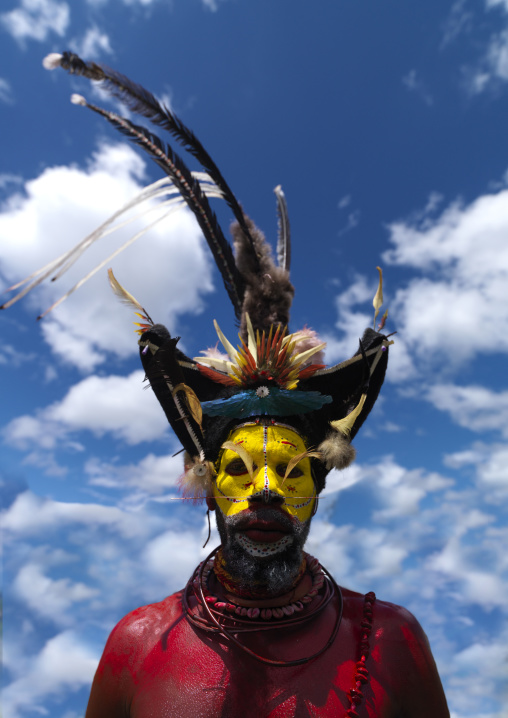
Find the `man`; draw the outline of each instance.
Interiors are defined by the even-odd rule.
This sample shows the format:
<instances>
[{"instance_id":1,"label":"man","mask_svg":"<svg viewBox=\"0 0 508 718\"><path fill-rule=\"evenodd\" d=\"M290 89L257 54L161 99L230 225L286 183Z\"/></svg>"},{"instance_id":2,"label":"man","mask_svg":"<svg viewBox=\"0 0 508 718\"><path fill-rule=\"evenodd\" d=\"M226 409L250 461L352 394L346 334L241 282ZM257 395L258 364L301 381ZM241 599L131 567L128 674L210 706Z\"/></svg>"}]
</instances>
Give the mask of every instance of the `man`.
<instances>
[{"instance_id":1,"label":"man","mask_svg":"<svg viewBox=\"0 0 508 718\"><path fill-rule=\"evenodd\" d=\"M186 589L156 604L136 610L121 621L110 636L95 678L86 718L142 718L227 717L359 716L401 718L443 718L449 715L442 688L425 635L414 617L402 608L338 587L303 550L317 498L304 502L293 495L313 495L314 485L309 458L305 458L283 479L289 460L306 450L301 437L287 426L255 424L238 427L231 436L231 444L244 447L253 461L253 477L233 447L223 450L212 497L207 498L208 507L216 510L221 542L220 550L195 573Z\"/></svg>"},{"instance_id":2,"label":"man","mask_svg":"<svg viewBox=\"0 0 508 718\"><path fill-rule=\"evenodd\" d=\"M192 173L175 153L149 130L74 95L74 102L96 111L147 151L170 178L172 186L195 215L217 263L240 326L240 346L236 350L215 325L228 356L192 359L179 352L177 343L110 274L113 290L141 316L139 345L146 376L185 452L182 491L189 497L206 499L209 510L215 510L222 544L196 570L184 589L156 604L137 609L120 622L110 636L94 680L86 716L90 718L286 718L321 717L446 718L449 713L428 642L417 621L405 609L339 587L319 562L302 550L329 470L346 467L355 458L351 442L374 405L385 375L390 341L381 333L384 323L365 332L355 356L331 368L314 362L323 346L309 330L286 334L293 289L289 279L289 225L283 192L276 188L280 225L277 266L260 231L245 215L217 167L194 135L148 92L121 75L69 53L48 56L44 64L100 81L131 108L170 132L201 164L207 173ZM206 197L224 198L235 218L233 255ZM64 264L87 246L84 242L46 271ZM128 204L158 196L156 185ZM376 319L382 300L381 281L374 302ZM110 227L108 221L93 236L95 240Z\"/></svg>"}]
</instances>

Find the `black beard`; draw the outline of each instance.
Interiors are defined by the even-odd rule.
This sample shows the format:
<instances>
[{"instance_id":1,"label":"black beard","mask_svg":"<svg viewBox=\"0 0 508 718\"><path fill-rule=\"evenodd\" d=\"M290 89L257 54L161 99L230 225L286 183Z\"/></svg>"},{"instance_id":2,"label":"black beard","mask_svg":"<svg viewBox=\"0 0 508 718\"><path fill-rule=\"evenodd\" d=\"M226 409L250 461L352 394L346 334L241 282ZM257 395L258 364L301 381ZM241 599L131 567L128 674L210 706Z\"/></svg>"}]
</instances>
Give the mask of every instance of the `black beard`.
<instances>
[{"instance_id":1,"label":"black beard","mask_svg":"<svg viewBox=\"0 0 508 718\"><path fill-rule=\"evenodd\" d=\"M247 589L253 586L266 588L267 592L276 596L287 592L292 589L300 568L303 556L303 548L310 529L310 520L305 523L293 520L276 509L267 508L258 510L257 515L264 519L276 521L289 532L293 540L291 544L281 551L271 556L256 557L249 554L236 539L237 527L245 521L245 517L240 514L225 518L218 508L216 514L216 521L222 545L222 552L228 572L239 584L243 588Z\"/></svg>"}]
</instances>

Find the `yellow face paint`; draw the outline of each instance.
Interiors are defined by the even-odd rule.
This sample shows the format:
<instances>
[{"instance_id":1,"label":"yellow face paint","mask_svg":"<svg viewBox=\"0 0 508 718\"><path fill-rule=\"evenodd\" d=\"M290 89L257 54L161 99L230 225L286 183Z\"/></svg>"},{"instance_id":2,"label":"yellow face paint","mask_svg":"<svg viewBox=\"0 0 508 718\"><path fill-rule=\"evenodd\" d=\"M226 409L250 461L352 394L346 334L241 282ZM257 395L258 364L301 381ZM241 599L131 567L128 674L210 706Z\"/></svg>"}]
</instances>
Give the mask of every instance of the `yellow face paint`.
<instances>
[{"instance_id":1,"label":"yellow face paint","mask_svg":"<svg viewBox=\"0 0 508 718\"><path fill-rule=\"evenodd\" d=\"M279 495L284 498L282 509L302 522L306 521L311 517L316 499L315 485L312 477L310 459L306 457L299 462L284 481L287 466L292 458L306 451L305 445L301 437L291 429L275 425L264 426L258 424L244 426L232 432L228 440L229 446L223 451L213 493L224 516L231 516L249 508L248 497L254 494L260 494L268 498L271 492ZM252 476L241 456L246 450L252 461ZM231 443L239 447L238 452L232 449Z\"/></svg>"}]
</instances>

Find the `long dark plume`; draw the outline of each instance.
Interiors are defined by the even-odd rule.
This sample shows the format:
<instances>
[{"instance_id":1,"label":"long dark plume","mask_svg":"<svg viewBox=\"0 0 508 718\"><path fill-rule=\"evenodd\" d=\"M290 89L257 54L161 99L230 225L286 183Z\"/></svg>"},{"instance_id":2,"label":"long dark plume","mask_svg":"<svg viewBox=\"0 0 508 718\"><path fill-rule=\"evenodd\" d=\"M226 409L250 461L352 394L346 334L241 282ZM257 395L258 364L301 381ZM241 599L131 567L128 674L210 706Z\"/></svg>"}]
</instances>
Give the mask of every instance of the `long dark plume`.
<instances>
[{"instance_id":1,"label":"long dark plume","mask_svg":"<svg viewBox=\"0 0 508 718\"><path fill-rule=\"evenodd\" d=\"M170 132L184 148L188 150L200 163L223 192L224 198L244 232L248 241L253 243L244 214L229 186L215 163L193 132L174 114L157 100L154 95L122 74L106 66L91 62L87 63L74 53L64 52L60 61L60 66L72 74L82 75L92 80L102 82L106 90L119 99L134 112L147 118L154 124Z\"/></svg>"},{"instance_id":2,"label":"long dark plume","mask_svg":"<svg viewBox=\"0 0 508 718\"><path fill-rule=\"evenodd\" d=\"M279 184L274 190L277 200L278 229L277 256L278 266L283 269L289 272L291 259L291 250L290 227L287 205L284 193Z\"/></svg>"},{"instance_id":3,"label":"long dark plume","mask_svg":"<svg viewBox=\"0 0 508 718\"><path fill-rule=\"evenodd\" d=\"M233 305L237 319L240 319L245 289L243 279L237 268L231 248L225 237L213 211L197 180L193 176L181 158L165 143L158 137L144 127L132 123L125 118L90 103L80 97L79 103L102 116L118 130L144 149L169 176L194 214L206 238L224 282L225 287Z\"/></svg>"}]
</instances>

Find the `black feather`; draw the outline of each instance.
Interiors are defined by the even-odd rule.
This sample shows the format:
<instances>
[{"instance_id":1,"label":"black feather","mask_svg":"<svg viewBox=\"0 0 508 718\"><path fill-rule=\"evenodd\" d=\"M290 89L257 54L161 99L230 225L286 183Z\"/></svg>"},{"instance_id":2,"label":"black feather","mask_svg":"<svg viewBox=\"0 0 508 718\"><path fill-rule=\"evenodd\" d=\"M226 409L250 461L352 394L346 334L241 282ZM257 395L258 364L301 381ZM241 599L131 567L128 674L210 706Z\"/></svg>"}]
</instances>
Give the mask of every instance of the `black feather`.
<instances>
[{"instance_id":1,"label":"black feather","mask_svg":"<svg viewBox=\"0 0 508 718\"><path fill-rule=\"evenodd\" d=\"M254 239L254 250L247 241L242 229L235 223L231 228L236 257L236 264L245 282L245 289L240 330L243 340L247 338L246 314L249 314L254 330L269 331L271 324L287 326L289 321L290 308L294 294L294 288L289 279L289 274L286 270L276 266L273 260L271 248L263 234L247 216L251 235Z\"/></svg>"},{"instance_id":2,"label":"black feather","mask_svg":"<svg viewBox=\"0 0 508 718\"><path fill-rule=\"evenodd\" d=\"M291 259L291 248L290 227L288 211L285 196L279 184L274 190L277 200L278 231L277 252L277 259L279 267L289 272Z\"/></svg>"},{"instance_id":3,"label":"black feather","mask_svg":"<svg viewBox=\"0 0 508 718\"><path fill-rule=\"evenodd\" d=\"M240 319L244 293L244 281L236 266L231 247L225 238L215 215L210 206L207 198L202 191L198 181L194 178L182 159L155 135L144 127L132 123L125 118L92 104L86 103L87 107L102 116L118 130L145 150L152 158L170 177L185 201L194 214L211 250L229 296L234 308L236 317Z\"/></svg>"},{"instance_id":4,"label":"black feather","mask_svg":"<svg viewBox=\"0 0 508 718\"><path fill-rule=\"evenodd\" d=\"M174 114L157 100L154 95L138 84L133 82L125 76L106 66L93 63L86 63L74 53L64 52L60 63L61 67L73 74L78 74L93 80L103 82L107 90L122 101L132 111L145 117L158 126L170 132L184 148L188 150L200 163L223 192L224 198L244 232L248 241L254 246L244 214L229 186L215 163L193 132Z\"/></svg>"}]
</instances>

